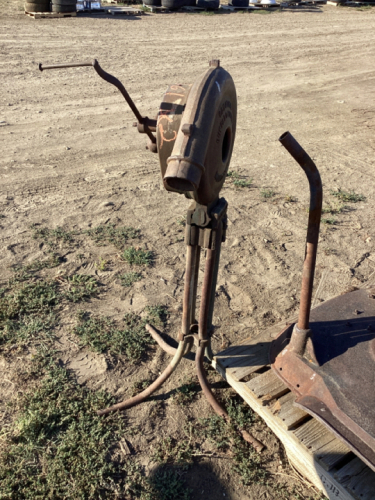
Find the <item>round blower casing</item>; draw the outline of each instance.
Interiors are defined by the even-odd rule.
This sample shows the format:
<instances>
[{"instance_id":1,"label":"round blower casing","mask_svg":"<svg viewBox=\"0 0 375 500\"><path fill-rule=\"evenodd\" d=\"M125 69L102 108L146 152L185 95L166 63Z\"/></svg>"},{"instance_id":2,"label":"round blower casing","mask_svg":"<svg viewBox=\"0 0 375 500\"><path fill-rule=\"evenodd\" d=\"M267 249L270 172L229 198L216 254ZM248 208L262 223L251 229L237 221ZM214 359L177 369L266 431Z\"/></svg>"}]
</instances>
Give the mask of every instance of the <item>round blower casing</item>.
<instances>
[{"instance_id":1,"label":"round blower casing","mask_svg":"<svg viewBox=\"0 0 375 500\"><path fill-rule=\"evenodd\" d=\"M208 70L195 81L193 85L170 85L164 97L159 112L157 123L157 145L164 187L169 191L183 193L203 205L208 205L217 199L227 173L232 153L236 129L237 107L237 97L234 83L229 73L219 66L218 61L212 61Z\"/></svg>"}]
</instances>

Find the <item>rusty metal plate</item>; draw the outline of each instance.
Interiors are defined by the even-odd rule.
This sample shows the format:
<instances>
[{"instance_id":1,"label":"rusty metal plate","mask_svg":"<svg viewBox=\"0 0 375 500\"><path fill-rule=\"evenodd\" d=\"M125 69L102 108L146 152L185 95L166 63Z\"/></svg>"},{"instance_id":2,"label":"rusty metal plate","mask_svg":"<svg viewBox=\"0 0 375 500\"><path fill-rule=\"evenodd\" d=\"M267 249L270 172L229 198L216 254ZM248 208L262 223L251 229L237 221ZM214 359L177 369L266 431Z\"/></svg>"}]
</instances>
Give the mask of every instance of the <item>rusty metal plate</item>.
<instances>
[{"instance_id":1,"label":"rusty metal plate","mask_svg":"<svg viewBox=\"0 0 375 500\"><path fill-rule=\"evenodd\" d=\"M297 395L296 404L323 422L375 471L375 362L374 355L375 333L375 301L371 292L367 290L358 290L335 298L326 302L312 311L310 319L311 339L315 353L317 365L308 354L309 344L304 356L299 356L288 349L288 341L293 327L286 328L274 342L271 351L272 366L276 373Z\"/></svg>"}]
</instances>

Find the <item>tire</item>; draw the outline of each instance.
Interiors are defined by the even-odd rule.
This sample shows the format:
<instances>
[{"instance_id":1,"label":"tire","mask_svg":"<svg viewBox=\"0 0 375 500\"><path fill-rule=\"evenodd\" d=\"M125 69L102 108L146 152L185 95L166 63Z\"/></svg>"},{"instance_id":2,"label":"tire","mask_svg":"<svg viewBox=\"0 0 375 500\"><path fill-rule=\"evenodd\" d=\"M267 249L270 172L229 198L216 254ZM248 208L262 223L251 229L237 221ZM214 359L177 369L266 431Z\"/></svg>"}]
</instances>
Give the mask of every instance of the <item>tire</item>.
<instances>
[{"instance_id":1,"label":"tire","mask_svg":"<svg viewBox=\"0 0 375 500\"><path fill-rule=\"evenodd\" d=\"M229 0L228 5L230 5L234 7L248 7L249 5L249 0Z\"/></svg>"},{"instance_id":2,"label":"tire","mask_svg":"<svg viewBox=\"0 0 375 500\"><path fill-rule=\"evenodd\" d=\"M161 0L162 6L170 10L176 10L186 5L186 0Z\"/></svg>"},{"instance_id":3,"label":"tire","mask_svg":"<svg viewBox=\"0 0 375 500\"><path fill-rule=\"evenodd\" d=\"M216 10L219 8L220 4L220 0L197 0L197 6L205 9L212 10Z\"/></svg>"},{"instance_id":4,"label":"tire","mask_svg":"<svg viewBox=\"0 0 375 500\"><path fill-rule=\"evenodd\" d=\"M49 12L50 10L50 6L49 2L39 3L29 3L25 2L24 7L25 11L28 12Z\"/></svg>"},{"instance_id":5,"label":"tire","mask_svg":"<svg viewBox=\"0 0 375 500\"><path fill-rule=\"evenodd\" d=\"M73 11L74 10L76 9L76 0L52 0L52 5L59 6L67 6L74 7Z\"/></svg>"},{"instance_id":6,"label":"tire","mask_svg":"<svg viewBox=\"0 0 375 500\"><path fill-rule=\"evenodd\" d=\"M160 7L161 5L161 0L143 0L143 4L147 6L151 6Z\"/></svg>"},{"instance_id":7,"label":"tire","mask_svg":"<svg viewBox=\"0 0 375 500\"><path fill-rule=\"evenodd\" d=\"M57 13L69 13L76 12L76 8L75 6L67 5L56 5L52 4L51 7L51 11Z\"/></svg>"}]
</instances>

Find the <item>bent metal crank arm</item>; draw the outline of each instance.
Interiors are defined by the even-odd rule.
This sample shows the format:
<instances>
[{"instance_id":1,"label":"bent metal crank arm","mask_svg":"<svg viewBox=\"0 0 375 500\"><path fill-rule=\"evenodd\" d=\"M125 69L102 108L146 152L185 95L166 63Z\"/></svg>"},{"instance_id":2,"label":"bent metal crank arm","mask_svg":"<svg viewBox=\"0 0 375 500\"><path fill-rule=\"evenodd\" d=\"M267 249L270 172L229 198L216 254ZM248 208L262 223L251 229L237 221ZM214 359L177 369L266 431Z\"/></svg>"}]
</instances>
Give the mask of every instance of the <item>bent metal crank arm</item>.
<instances>
[{"instance_id":1,"label":"bent metal crank arm","mask_svg":"<svg viewBox=\"0 0 375 500\"><path fill-rule=\"evenodd\" d=\"M153 144L156 144L156 139L152 132L152 131L156 132L156 120L151 120L147 117L142 116L131 98L122 83L116 78L103 70L96 59L95 60L77 63L50 65L43 65L39 62L39 70L42 71L50 69L58 69L76 67L81 67L92 66L101 78L117 87L120 92L121 92L127 103L136 117L138 122L138 131L142 133L146 133Z\"/></svg>"}]
</instances>

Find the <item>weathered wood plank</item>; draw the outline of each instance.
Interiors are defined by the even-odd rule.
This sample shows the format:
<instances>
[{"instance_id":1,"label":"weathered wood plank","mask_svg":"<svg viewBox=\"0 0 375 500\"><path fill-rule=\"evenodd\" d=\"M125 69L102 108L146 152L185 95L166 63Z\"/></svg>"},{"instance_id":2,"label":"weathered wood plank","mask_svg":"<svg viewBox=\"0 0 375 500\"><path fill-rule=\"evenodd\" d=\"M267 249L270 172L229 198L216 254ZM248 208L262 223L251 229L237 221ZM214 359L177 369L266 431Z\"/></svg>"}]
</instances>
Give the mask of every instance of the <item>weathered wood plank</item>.
<instances>
[{"instance_id":1,"label":"weathered wood plank","mask_svg":"<svg viewBox=\"0 0 375 500\"><path fill-rule=\"evenodd\" d=\"M334 435L321 423L314 419L312 419L304 424L296 430L295 429L294 433L298 440L302 443L309 449L312 454L320 448L326 445L336 439Z\"/></svg>"},{"instance_id":2,"label":"weathered wood plank","mask_svg":"<svg viewBox=\"0 0 375 500\"><path fill-rule=\"evenodd\" d=\"M249 366L253 364L252 359L253 357L257 365L258 364L257 360L261 357L262 361L266 359L266 364L268 364L268 355L269 343L265 344L257 344L252 346L250 345L246 347L243 351L232 356L227 357L223 363L223 366L230 369L231 368L242 367L247 365Z\"/></svg>"},{"instance_id":3,"label":"weathered wood plank","mask_svg":"<svg viewBox=\"0 0 375 500\"><path fill-rule=\"evenodd\" d=\"M294 406L295 396L292 392L289 392L276 401L273 410L275 415L281 420L281 424L285 429L289 430L293 428L298 424L309 418L309 415L304 411L298 407Z\"/></svg>"},{"instance_id":4,"label":"weathered wood plank","mask_svg":"<svg viewBox=\"0 0 375 500\"><path fill-rule=\"evenodd\" d=\"M334 477L344 486L346 487L352 479L360 474L364 470L368 467L357 457L356 457L339 470L334 473Z\"/></svg>"},{"instance_id":5,"label":"weathered wood plank","mask_svg":"<svg viewBox=\"0 0 375 500\"><path fill-rule=\"evenodd\" d=\"M319 461L325 470L329 471L333 468L338 466L346 459L348 455L351 451L346 444L339 440L340 439L335 438L334 440L323 446L316 451L316 457Z\"/></svg>"},{"instance_id":6,"label":"weathered wood plank","mask_svg":"<svg viewBox=\"0 0 375 500\"><path fill-rule=\"evenodd\" d=\"M245 383L249 390L253 392L256 397L260 398L262 405L268 404L271 400L284 394L290 390L286 386L274 373L271 369L264 373Z\"/></svg>"},{"instance_id":7,"label":"weathered wood plank","mask_svg":"<svg viewBox=\"0 0 375 500\"><path fill-rule=\"evenodd\" d=\"M249 346L247 345L242 345L240 346L232 346L225 350L217 354L215 357L222 365L222 366L226 368L232 364L236 361L239 362L243 359L247 357L247 353L246 352Z\"/></svg>"},{"instance_id":8,"label":"weathered wood plank","mask_svg":"<svg viewBox=\"0 0 375 500\"><path fill-rule=\"evenodd\" d=\"M374 500L375 496L375 473L367 467L363 471L356 476L352 478L349 482L347 487L349 491L353 493L354 497L359 500Z\"/></svg>"},{"instance_id":9,"label":"weathered wood plank","mask_svg":"<svg viewBox=\"0 0 375 500\"><path fill-rule=\"evenodd\" d=\"M238 381L242 380L247 376L267 366L268 362L268 353L259 353L259 357L253 357L249 359L249 363L244 366L240 366L229 369L231 376L238 380Z\"/></svg>"}]
</instances>

